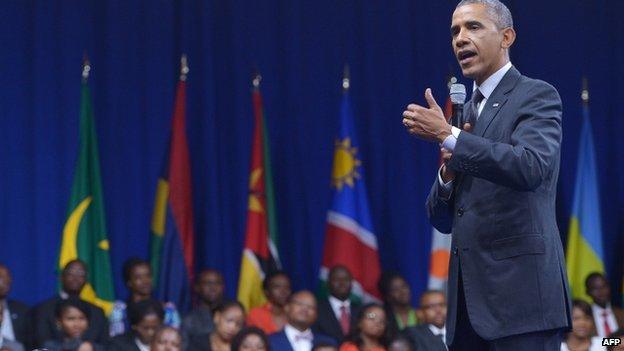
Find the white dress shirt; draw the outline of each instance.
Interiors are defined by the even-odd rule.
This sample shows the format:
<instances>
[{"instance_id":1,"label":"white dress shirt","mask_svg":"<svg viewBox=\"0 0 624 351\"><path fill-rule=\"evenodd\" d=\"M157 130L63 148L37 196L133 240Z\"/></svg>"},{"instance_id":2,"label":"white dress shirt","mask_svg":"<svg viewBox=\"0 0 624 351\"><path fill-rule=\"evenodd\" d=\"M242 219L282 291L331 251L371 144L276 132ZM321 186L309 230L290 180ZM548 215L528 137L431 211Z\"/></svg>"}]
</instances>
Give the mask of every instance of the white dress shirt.
<instances>
[{"instance_id":1,"label":"white dress shirt","mask_svg":"<svg viewBox=\"0 0 624 351\"><path fill-rule=\"evenodd\" d=\"M135 338L135 343L139 349L141 351L150 351L150 346L141 342L139 338Z\"/></svg>"},{"instance_id":2,"label":"white dress shirt","mask_svg":"<svg viewBox=\"0 0 624 351\"><path fill-rule=\"evenodd\" d=\"M605 309L601 307L596 304L592 304L592 310L595 323L596 330L599 337L606 337L604 325L604 319L603 315L605 311L607 314L607 321L609 325L610 331L612 333L618 330L618 324L610 304L607 304Z\"/></svg>"},{"instance_id":3,"label":"white dress shirt","mask_svg":"<svg viewBox=\"0 0 624 351\"><path fill-rule=\"evenodd\" d=\"M591 342L590 347L587 351L605 351L606 349L602 344L602 338L600 337L595 336L591 338ZM565 341L561 343L560 351L570 351Z\"/></svg>"},{"instance_id":4,"label":"white dress shirt","mask_svg":"<svg viewBox=\"0 0 624 351\"><path fill-rule=\"evenodd\" d=\"M3 316L2 323L0 327L0 342L4 338L15 341L15 337L14 330L12 324L11 314L8 305L6 301L2 302L4 306L3 311Z\"/></svg>"},{"instance_id":5,"label":"white dress shirt","mask_svg":"<svg viewBox=\"0 0 624 351\"><path fill-rule=\"evenodd\" d=\"M328 299L332 309L335 315L337 320L340 321L341 313L341 307L345 307L348 315L351 316L350 301L349 299L343 301L331 295L330 295Z\"/></svg>"},{"instance_id":6,"label":"white dress shirt","mask_svg":"<svg viewBox=\"0 0 624 351\"><path fill-rule=\"evenodd\" d=\"M289 324L287 324L284 328L285 333L294 351L311 351L313 344L313 334L310 328L302 332L298 330Z\"/></svg>"},{"instance_id":7,"label":"white dress shirt","mask_svg":"<svg viewBox=\"0 0 624 351\"><path fill-rule=\"evenodd\" d=\"M491 95L502 79L512 66L510 61L484 81L480 86L477 86L475 81L473 84L473 95L478 88L483 96L483 98L477 107L478 111L477 120ZM453 126L451 133L444 141L441 146L445 149L452 152L454 149L457 141L461 132L459 128ZM442 187L444 197L448 197L450 193L452 182L444 183L439 172L438 173L438 179L439 183Z\"/></svg>"},{"instance_id":8,"label":"white dress shirt","mask_svg":"<svg viewBox=\"0 0 624 351\"><path fill-rule=\"evenodd\" d=\"M442 334L442 339L445 344L446 342L446 330L445 326L441 328L436 327L435 325L429 324L428 323L428 327L430 330L434 335L438 335Z\"/></svg>"}]
</instances>

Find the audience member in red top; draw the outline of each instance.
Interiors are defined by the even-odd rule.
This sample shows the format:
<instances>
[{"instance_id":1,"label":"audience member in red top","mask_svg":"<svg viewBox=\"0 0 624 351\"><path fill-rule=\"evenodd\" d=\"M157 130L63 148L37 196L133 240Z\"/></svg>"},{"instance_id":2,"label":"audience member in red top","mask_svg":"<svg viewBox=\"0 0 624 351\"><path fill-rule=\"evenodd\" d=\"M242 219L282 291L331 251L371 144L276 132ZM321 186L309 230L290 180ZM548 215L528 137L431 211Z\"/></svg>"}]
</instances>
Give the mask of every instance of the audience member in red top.
<instances>
[{"instance_id":1,"label":"audience member in red top","mask_svg":"<svg viewBox=\"0 0 624 351\"><path fill-rule=\"evenodd\" d=\"M355 323L352 327L351 331L346 339L347 341L341 345L339 351L385 351L390 338L387 326L386 312L382 306L373 303L366 305L360 310Z\"/></svg>"},{"instance_id":2,"label":"audience member in red top","mask_svg":"<svg viewBox=\"0 0 624 351\"><path fill-rule=\"evenodd\" d=\"M247 326L255 326L261 329L268 335L282 330L285 325L287 320L284 308L286 305L291 294L291 286L289 277L283 272L279 271L267 275L263 283L263 290L268 302L264 305L250 309L247 319Z\"/></svg>"}]
</instances>

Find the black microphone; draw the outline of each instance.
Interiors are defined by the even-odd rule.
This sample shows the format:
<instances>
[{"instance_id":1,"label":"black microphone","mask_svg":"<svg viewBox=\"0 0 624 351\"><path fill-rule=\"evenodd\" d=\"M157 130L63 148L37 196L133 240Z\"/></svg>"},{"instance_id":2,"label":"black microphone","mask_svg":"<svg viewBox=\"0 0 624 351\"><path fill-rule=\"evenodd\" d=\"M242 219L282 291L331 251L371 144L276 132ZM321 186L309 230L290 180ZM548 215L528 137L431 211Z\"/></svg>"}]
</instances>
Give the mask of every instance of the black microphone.
<instances>
[{"instance_id":1,"label":"black microphone","mask_svg":"<svg viewBox=\"0 0 624 351\"><path fill-rule=\"evenodd\" d=\"M463 111L464 105L466 98L466 89L464 85L459 83L455 83L450 86L450 97L452 105L452 110L451 125L456 127L462 129L464 123L463 116Z\"/></svg>"}]
</instances>

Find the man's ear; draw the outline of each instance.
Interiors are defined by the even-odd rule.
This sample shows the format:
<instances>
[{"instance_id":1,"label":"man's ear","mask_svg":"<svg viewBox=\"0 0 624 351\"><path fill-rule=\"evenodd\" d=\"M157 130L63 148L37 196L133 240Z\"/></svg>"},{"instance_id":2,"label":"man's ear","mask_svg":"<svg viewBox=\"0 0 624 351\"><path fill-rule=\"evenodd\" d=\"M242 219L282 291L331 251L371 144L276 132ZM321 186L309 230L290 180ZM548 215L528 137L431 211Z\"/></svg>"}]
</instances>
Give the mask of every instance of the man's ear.
<instances>
[{"instance_id":1,"label":"man's ear","mask_svg":"<svg viewBox=\"0 0 624 351\"><path fill-rule=\"evenodd\" d=\"M503 40L501 46L505 49L509 49L513 44L515 42L516 34L515 30L513 28L509 27L510 28L505 28L503 31Z\"/></svg>"}]
</instances>

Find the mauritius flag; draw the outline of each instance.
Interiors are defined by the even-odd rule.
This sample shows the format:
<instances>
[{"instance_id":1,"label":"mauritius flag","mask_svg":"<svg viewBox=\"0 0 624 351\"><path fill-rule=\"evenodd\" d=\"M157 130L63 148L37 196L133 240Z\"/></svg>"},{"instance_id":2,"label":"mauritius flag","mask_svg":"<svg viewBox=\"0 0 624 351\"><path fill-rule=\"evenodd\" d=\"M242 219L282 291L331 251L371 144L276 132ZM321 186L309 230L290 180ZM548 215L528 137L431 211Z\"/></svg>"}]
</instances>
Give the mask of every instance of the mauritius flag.
<instances>
[{"instance_id":1,"label":"mauritius flag","mask_svg":"<svg viewBox=\"0 0 624 351\"><path fill-rule=\"evenodd\" d=\"M585 292L585 279L591 272L604 272L604 254L602 240L602 231L598 184L597 171L591 125L589 115L589 106L584 102L583 111L583 123L581 129L574 198L569 228L567 251L566 256L568 276L573 296L591 301Z\"/></svg>"},{"instance_id":2,"label":"mauritius flag","mask_svg":"<svg viewBox=\"0 0 624 351\"><path fill-rule=\"evenodd\" d=\"M249 182L249 192L246 227L245 240L241 262L241 268L238 287L237 298L248 310L261 305L266 302L262 287L262 282L266 274L279 268L280 264L277 248L278 237L270 160L270 153L262 103L262 98L258 87L260 78L258 76L254 81L254 89L252 94L255 125L253 133Z\"/></svg>"},{"instance_id":3,"label":"mauritius flag","mask_svg":"<svg viewBox=\"0 0 624 351\"><path fill-rule=\"evenodd\" d=\"M186 76L183 74L178 82L173 114L171 135L169 143L169 149L162 173L158 181L151 226L151 263L154 282L157 287L156 296L162 301L170 301L176 304L181 311L187 310L191 304L191 285L194 263L194 227L192 202L190 157L185 130L186 126L185 122Z\"/></svg>"},{"instance_id":4,"label":"mauritius flag","mask_svg":"<svg viewBox=\"0 0 624 351\"><path fill-rule=\"evenodd\" d=\"M324 286L330 269L336 265L346 266L352 274L354 279L352 293L365 301L374 301L379 299L379 294L377 290L377 282L381 272L378 251L377 239L374 233L368 205L367 195L363 172L353 120L353 114L347 88L345 89L341 103L339 132L335 144L331 182L333 193L333 201L327 215L327 223L320 277Z\"/></svg>"},{"instance_id":5,"label":"mauritius flag","mask_svg":"<svg viewBox=\"0 0 624 351\"><path fill-rule=\"evenodd\" d=\"M64 227L58 265L59 270L63 269L67 263L78 258L87 264L88 281L81 293L81 298L98 306L104 310L107 315L111 312L114 299L114 294L103 199L96 129L87 80L90 67L87 62L84 67L81 94L79 150L78 161L74 175L67 217Z\"/></svg>"}]
</instances>

